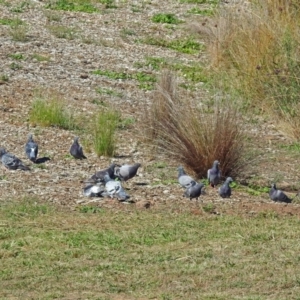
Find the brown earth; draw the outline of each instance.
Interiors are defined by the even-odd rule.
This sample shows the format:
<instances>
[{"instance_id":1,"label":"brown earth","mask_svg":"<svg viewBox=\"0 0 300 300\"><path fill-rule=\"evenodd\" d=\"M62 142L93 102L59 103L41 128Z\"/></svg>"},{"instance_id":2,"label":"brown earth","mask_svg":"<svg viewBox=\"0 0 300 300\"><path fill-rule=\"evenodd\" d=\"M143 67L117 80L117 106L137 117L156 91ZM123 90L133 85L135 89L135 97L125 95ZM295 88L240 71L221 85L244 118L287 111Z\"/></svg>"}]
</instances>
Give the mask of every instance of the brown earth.
<instances>
[{"instance_id":1,"label":"brown earth","mask_svg":"<svg viewBox=\"0 0 300 300\"><path fill-rule=\"evenodd\" d=\"M91 176L94 172L107 166L110 162L123 163L140 162L142 166L139 171L139 175L125 185L135 204L129 204L134 209L144 209L146 205L151 209L164 209L179 212L229 214L251 216L259 214L272 213L281 215L300 215L300 207L297 203L289 204L272 203L268 198L267 193L256 196L249 195L243 187L233 191L231 200L224 200L219 197L216 190L207 188L207 195L203 196L199 202L188 200L182 197L183 191L177 184L163 184L166 179L176 179L179 162L155 152L151 146L143 143L141 128L144 105L151 101L152 91L146 91L138 87L138 82L132 79L124 80L116 80L91 74L96 69L130 73L138 71L159 75L159 72L144 64L146 57L162 57L173 63L205 62L205 56L200 53L196 55L185 54L166 48L148 45L139 41L151 36L174 40L189 35L190 23L201 22L204 18L187 12L196 5L170 1L137 1L117 2L117 9L106 9L98 3L101 12L90 14L78 12L54 11L45 8L50 1L31 1L18 13L13 9L20 6L20 1L0 2L0 19L9 18L19 18L27 24L27 42L17 42L12 39L9 26L0 25L0 112L1 145L31 166L31 172L0 170L1 201L25 197L35 196L41 200L69 207L73 209L86 204L109 207L113 209L123 209L125 205L109 199L101 199L95 202L82 194L83 181ZM95 153L86 149L87 160L77 161L68 157L68 151L76 132L53 128L45 128L31 125L28 120L30 105L37 90L47 93L56 93L66 100L69 106L81 114L90 115L98 108L98 103L108 104L119 110L124 118L133 117L136 122L130 127L117 133L117 152L114 158L102 157L98 158ZM262 186L268 186L270 182L275 180L290 195L300 188L298 171L299 153L287 150L285 146L290 144L290 139L278 130L276 120L258 117L249 121L249 135L253 142L253 147L258 153L248 173L237 179L244 183ZM33 132L35 140L39 143L40 156L48 156L52 159L45 163L46 168L40 168L31 164L25 157L24 146L29 132ZM184 22L178 25L170 25L154 23L150 19L155 13L173 13ZM48 27L58 25L74 29L74 39L57 38ZM181 95L201 99L205 93L202 83L196 83L192 91L178 90ZM96 93L97 88L108 89L114 91L113 95ZM16 61L9 55L21 53L25 59ZM165 168L155 168L156 162L165 162ZM37 55L47 57L47 60L39 61ZM185 78L178 76L179 83L185 82ZM14 63L18 64L20 68L12 68ZM88 140L89 135L81 138ZM3 76L7 76L7 82Z\"/></svg>"}]
</instances>

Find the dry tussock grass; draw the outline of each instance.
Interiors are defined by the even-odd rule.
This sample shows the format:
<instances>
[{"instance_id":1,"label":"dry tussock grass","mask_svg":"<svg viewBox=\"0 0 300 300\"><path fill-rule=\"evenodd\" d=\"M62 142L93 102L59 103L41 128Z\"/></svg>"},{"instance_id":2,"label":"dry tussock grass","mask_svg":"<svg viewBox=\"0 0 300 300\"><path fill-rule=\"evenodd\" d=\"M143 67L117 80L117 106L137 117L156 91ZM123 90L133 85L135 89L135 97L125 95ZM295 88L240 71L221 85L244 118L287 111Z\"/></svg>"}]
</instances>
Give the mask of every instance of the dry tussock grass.
<instances>
[{"instance_id":1,"label":"dry tussock grass","mask_svg":"<svg viewBox=\"0 0 300 300\"><path fill-rule=\"evenodd\" d=\"M159 148L177 160L179 164L183 164L189 169L194 171L198 177L204 177L211 166L213 161L217 159L221 162L223 176L235 176L242 171L244 164L245 145L244 142L244 132L238 108L228 101L215 101L213 107L187 99L182 99L177 96L176 89L176 81L172 73L166 70L162 75L153 99L153 101L147 115L147 135L150 140L155 140Z\"/></svg>"},{"instance_id":2,"label":"dry tussock grass","mask_svg":"<svg viewBox=\"0 0 300 300\"><path fill-rule=\"evenodd\" d=\"M283 119L290 126L294 123L300 112L298 104L299 100L300 72L299 56L300 38L300 1L286 0L258 0L245 3L241 1L234 5L221 5L218 13L213 20L194 25L194 29L200 34L206 38L208 47L207 51L211 62L210 68L217 78L216 82L231 91L238 94L250 104L254 105ZM300 138L299 133L296 138Z\"/></svg>"}]
</instances>

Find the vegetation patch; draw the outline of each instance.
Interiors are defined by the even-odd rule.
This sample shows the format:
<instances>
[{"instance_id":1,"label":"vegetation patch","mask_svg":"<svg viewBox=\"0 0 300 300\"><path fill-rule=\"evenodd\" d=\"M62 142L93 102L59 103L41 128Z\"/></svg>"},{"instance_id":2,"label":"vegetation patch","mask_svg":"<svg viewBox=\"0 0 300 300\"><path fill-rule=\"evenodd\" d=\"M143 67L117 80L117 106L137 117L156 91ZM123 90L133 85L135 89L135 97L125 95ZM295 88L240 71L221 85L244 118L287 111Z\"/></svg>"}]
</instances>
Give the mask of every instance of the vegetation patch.
<instances>
[{"instance_id":1,"label":"vegetation patch","mask_svg":"<svg viewBox=\"0 0 300 300\"><path fill-rule=\"evenodd\" d=\"M48 29L55 37L65 39L72 40L76 37L77 30L74 28L67 27L62 25L50 25L46 27L48 28Z\"/></svg>"},{"instance_id":2,"label":"vegetation patch","mask_svg":"<svg viewBox=\"0 0 300 300\"><path fill-rule=\"evenodd\" d=\"M67 107L65 101L54 95L47 97L39 96L35 97L31 105L31 111L30 109L29 119L32 124L37 124L43 126L53 126L65 129L75 129L76 127L75 120L73 114Z\"/></svg>"},{"instance_id":3,"label":"vegetation patch","mask_svg":"<svg viewBox=\"0 0 300 300\"><path fill-rule=\"evenodd\" d=\"M142 41L143 43L151 45L169 48L182 53L190 54L194 54L198 53L204 49L204 45L196 41L195 39L191 38L187 38L179 40L179 39L171 41L163 40L165 39L159 38L150 37L143 40Z\"/></svg>"},{"instance_id":4,"label":"vegetation patch","mask_svg":"<svg viewBox=\"0 0 300 300\"><path fill-rule=\"evenodd\" d=\"M250 1L247 5L241 2L237 4L235 9L220 5L218 12L212 21L204 22L198 26L198 31L207 41L207 52L211 60L211 70L215 79L215 86L228 92L234 97L242 98L244 102L248 101L251 107L255 106L264 111L270 112L275 118L280 120L280 124L285 131L297 141L300 137L300 122L298 117L300 113L299 97L300 75L300 68L298 58L300 35L298 28L300 24L300 3L293 1L282 4L281 0L267 1Z\"/></svg>"},{"instance_id":5,"label":"vegetation patch","mask_svg":"<svg viewBox=\"0 0 300 300\"><path fill-rule=\"evenodd\" d=\"M123 72L118 72L107 70L96 70L92 72L93 74L98 75L105 76L111 79L117 80L121 79L122 80L126 80L133 79L138 81L139 83L139 88L143 89L148 90L152 89L154 84L157 80L155 75L150 74L143 72L138 72L131 74L130 74Z\"/></svg>"},{"instance_id":6,"label":"vegetation patch","mask_svg":"<svg viewBox=\"0 0 300 300\"><path fill-rule=\"evenodd\" d=\"M115 152L116 148L116 144L115 133L118 126L120 122L120 114L116 111L112 109L103 110L98 112L95 116L93 121L90 125L92 134L92 142L95 153L99 156L103 155L106 156L113 156Z\"/></svg>"},{"instance_id":7,"label":"vegetation patch","mask_svg":"<svg viewBox=\"0 0 300 300\"><path fill-rule=\"evenodd\" d=\"M228 101L216 101L212 104L199 103L186 99L179 99L176 92L177 87L174 75L169 71L163 73L152 102L150 109L145 111L146 134L151 142L155 142L161 150L170 155L180 163L185 165L196 173L200 177L206 177L207 171L211 166L213 161L217 159L222 163L222 168L223 176L235 176L241 173L246 164L245 136L238 108L235 104Z\"/></svg>"},{"instance_id":8,"label":"vegetation patch","mask_svg":"<svg viewBox=\"0 0 300 300\"><path fill-rule=\"evenodd\" d=\"M158 23L174 24L178 24L182 22L173 14L169 13L161 13L154 15L151 19L153 22Z\"/></svg>"},{"instance_id":9,"label":"vegetation patch","mask_svg":"<svg viewBox=\"0 0 300 300\"><path fill-rule=\"evenodd\" d=\"M21 19L17 18L12 18L14 19L8 18L4 18L0 19L0 25L7 25L12 26L23 25L24 23Z\"/></svg>"},{"instance_id":10,"label":"vegetation patch","mask_svg":"<svg viewBox=\"0 0 300 300\"><path fill-rule=\"evenodd\" d=\"M90 13L99 12L98 8L93 5L92 4L90 0L71 0L73 1L67 0L55 0L57 1L52 1L46 5L46 9L47 8L55 10L71 11L80 12Z\"/></svg>"}]
</instances>

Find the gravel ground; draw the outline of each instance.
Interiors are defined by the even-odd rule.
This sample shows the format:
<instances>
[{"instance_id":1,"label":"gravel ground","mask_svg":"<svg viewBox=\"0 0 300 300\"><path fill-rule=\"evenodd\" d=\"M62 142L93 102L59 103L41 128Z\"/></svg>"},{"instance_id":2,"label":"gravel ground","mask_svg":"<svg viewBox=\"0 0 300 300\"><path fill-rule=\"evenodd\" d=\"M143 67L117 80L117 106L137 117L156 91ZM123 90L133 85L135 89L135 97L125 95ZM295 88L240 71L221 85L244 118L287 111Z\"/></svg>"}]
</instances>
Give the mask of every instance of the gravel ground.
<instances>
[{"instance_id":1,"label":"gravel ground","mask_svg":"<svg viewBox=\"0 0 300 300\"><path fill-rule=\"evenodd\" d=\"M87 179L96 171L107 166L112 162L121 163L141 162L142 166L139 171L139 175L125 185L137 209L150 205L151 209L171 209L181 211L188 210L200 215L203 211L196 201L190 201L182 197L183 191L177 184L164 185L161 177L177 178L176 166L180 163L162 155L154 153L152 148L142 142L140 128L144 103L151 102L152 92L138 88L138 83L135 79L117 80L92 74L95 69L110 70L132 74L138 70L158 76L160 72L145 64L145 57L161 57L176 63L203 62L205 58L202 54L193 55L180 53L171 49L144 44L140 41L150 36L172 40L190 35L189 25L194 22L201 22L204 18L187 12L196 5L170 1L116 1L117 9L106 9L98 3L99 13L88 14L79 12L57 11L46 9L46 5L52 1L30 1L24 2L18 1L0 2L0 19L11 18L18 18L25 22L27 42L13 41L10 26L0 24L0 121L1 145L31 166L31 172L0 170L1 201L23 197L35 196L42 200L73 208L93 202L82 195L83 180ZM69 158L68 154L75 132L54 128L45 128L34 126L28 122L30 104L38 90L44 93L55 93L65 100L69 106L89 116L98 108L97 102L108 104L119 110L124 118L133 117L136 121L132 128L118 131L118 146L116 156L112 158L98 157L87 149L88 160L77 161ZM255 138L256 147L261 152L247 178L249 182L265 185L276 178L284 188L293 194L295 189L299 188L299 176L297 170L298 155L277 147L277 143L289 145L289 139L276 128L276 121L258 121L249 126L249 133ZM300 210L298 204L278 204L269 202L267 194L254 197L243 191L234 191L230 201L219 198L216 191L208 188L207 195L202 197L202 204L207 206L212 205L210 212L218 214L227 213L251 215L264 211L272 210L284 214L299 214ZM31 164L25 157L24 146L29 132L33 132L35 140L39 143L40 155L48 156L52 159L45 163L45 167ZM175 26L151 22L153 14L162 13L173 13L184 22ZM58 26L71 29L72 39L59 38L51 31ZM93 205L113 207L120 209L122 205L115 200L99 199ZM186 97L199 97L205 93L200 82L194 86L194 91L184 92ZM97 93L98 88L113 90L113 95ZM164 161L166 166L162 169L154 168L155 163ZM21 53L24 59L16 61L11 55ZM19 13L15 11L22 3L26 3ZM141 67L137 68L137 63L142 63ZM185 78L179 78L179 84Z\"/></svg>"}]
</instances>

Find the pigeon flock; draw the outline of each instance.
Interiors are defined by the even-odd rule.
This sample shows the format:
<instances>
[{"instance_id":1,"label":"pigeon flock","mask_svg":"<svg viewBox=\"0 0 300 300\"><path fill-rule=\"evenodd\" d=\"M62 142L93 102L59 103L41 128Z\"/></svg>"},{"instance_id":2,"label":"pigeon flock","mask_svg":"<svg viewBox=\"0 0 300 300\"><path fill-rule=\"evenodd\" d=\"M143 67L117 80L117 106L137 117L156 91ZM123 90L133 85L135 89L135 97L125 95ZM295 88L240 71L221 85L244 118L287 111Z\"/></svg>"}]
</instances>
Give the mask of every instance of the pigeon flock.
<instances>
[{"instance_id":1,"label":"pigeon flock","mask_svg":"<svg viewBox=\"0 0 300 300\"><path fill-rule=\"evenodd\" d=\"M136 176L141 164L139 163L119 165L113 163L104 169L98 171L87 180L83 189L83 195L87 197L106 197L115 198L122 202L127 201L130 197L125 190L122 183L127 181ZM196 180L187 174L182 166L178 166L178 182L185 190L183 196L189 198L190 200L194 199L198 200L201 195L205 195L205 185L196 181ZM20 159L11 153L7 152L5 148L0 147L0 157L2 164L6 170L21 170L28 171L31 169L23 163ZM25 153L27 158L33 163L44 162L50 159L45 157L38 159L38 145L33 139L32 134L29 134L28 139L25 145ZM208 183L213 189L221 182L221 172L219 168L220 162L215 160L212 166L207 172L207 177ZM269 193L269 198L275 202L291 203L293 199L289 198L283 191L277 189L276 184L272 183ZM79 137L76 136L70 148L69 153L76 159L86 159L82 147L79 143ZM219 196L223 198L230 198L232 193L230 185L233 181L232 177L227 177L224 183L218 189ZM295 197L299 195L297 193Z\"/></svg>"}]
</instances>

